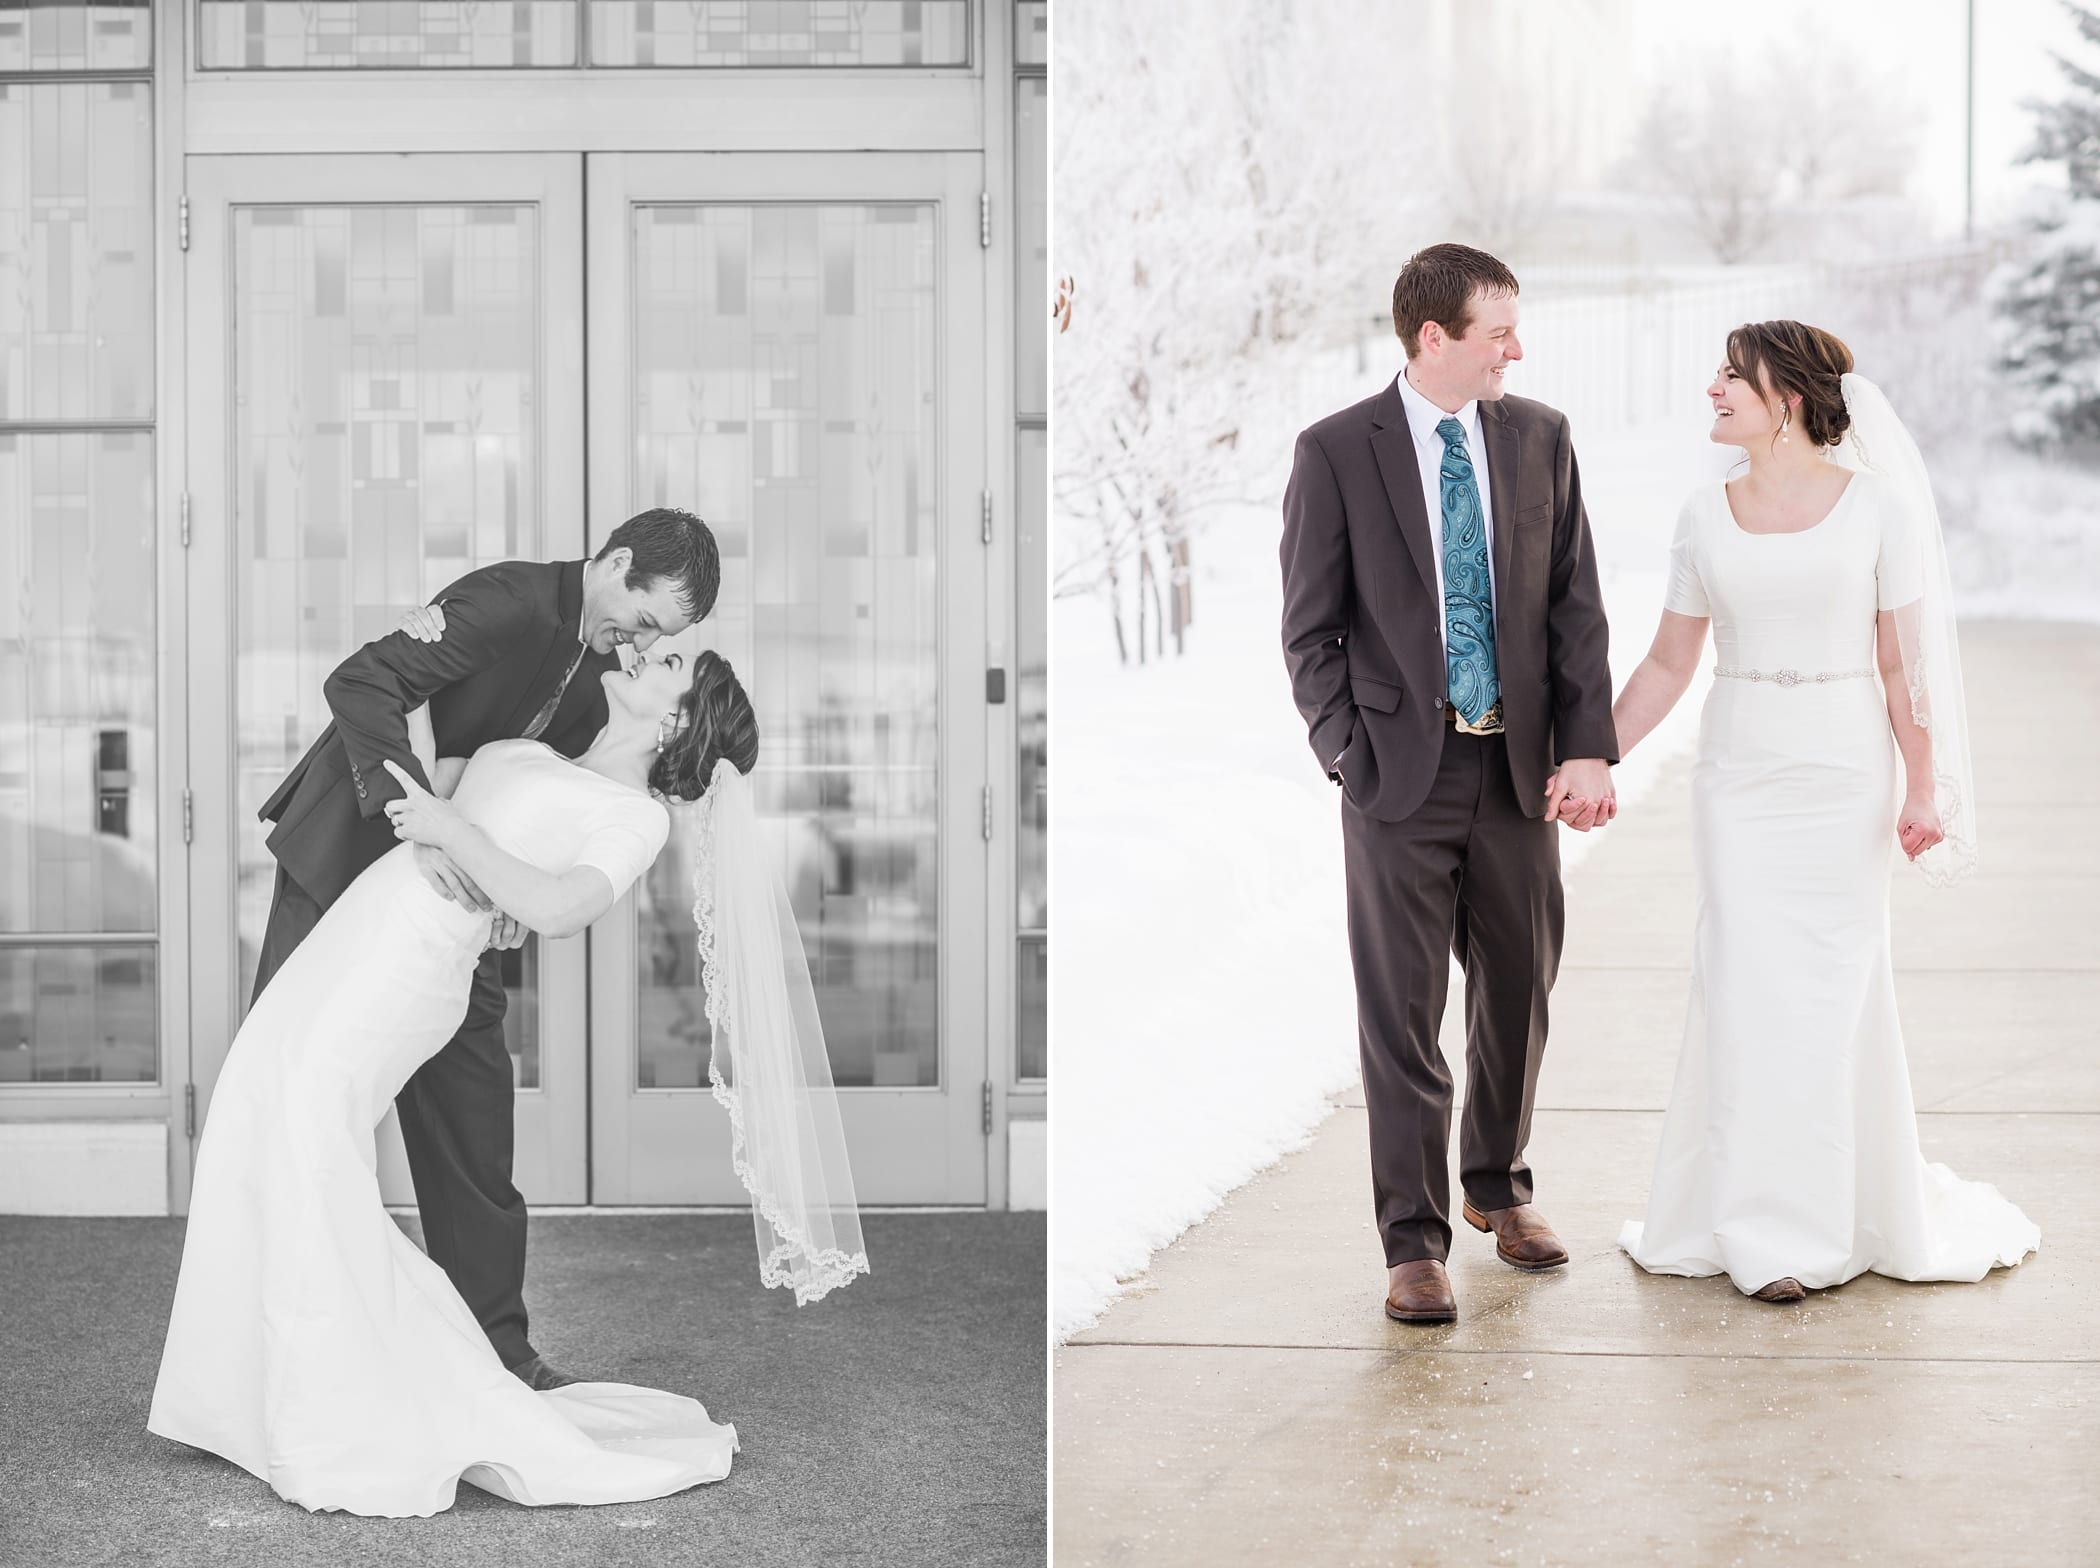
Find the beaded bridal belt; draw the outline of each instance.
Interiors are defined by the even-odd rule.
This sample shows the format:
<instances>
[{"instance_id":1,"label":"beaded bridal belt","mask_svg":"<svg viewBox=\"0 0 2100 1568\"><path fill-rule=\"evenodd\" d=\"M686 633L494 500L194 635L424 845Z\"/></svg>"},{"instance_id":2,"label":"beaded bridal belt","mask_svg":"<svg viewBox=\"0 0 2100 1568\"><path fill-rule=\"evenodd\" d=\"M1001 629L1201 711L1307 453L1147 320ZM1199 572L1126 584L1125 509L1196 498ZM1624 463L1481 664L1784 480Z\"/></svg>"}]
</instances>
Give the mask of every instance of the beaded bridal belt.
<instances>
[{"instance_id":1,"label":"beaded bridal belt","mask_svg":"<svg viewBox=\"0 0 2100 1568\"><path fill-rule=\"evenodd\" d=\"M1789 668L1770 671L1747 669L1716 667L1713 672L1716 677L1772 683L1786 687L1810 683L1821 683L1873 677L1875 670L1867 669L1806 673Z\"/></svg>"}]
</instances>

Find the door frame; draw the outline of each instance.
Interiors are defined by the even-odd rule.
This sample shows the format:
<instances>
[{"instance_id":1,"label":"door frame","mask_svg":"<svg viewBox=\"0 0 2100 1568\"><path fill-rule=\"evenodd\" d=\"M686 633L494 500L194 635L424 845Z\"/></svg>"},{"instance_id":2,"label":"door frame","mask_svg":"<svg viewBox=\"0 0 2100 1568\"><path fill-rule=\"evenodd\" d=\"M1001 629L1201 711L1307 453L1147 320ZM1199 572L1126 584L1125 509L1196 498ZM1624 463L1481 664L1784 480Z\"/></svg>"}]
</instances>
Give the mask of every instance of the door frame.
<instances>
[{"instance_id":1,"label":"door frame","mask_svg":"<svg viewBox=\"0 0 2100 1568\"><path fill-rule=\"evenodd\" d=\"M588 156L589 519L594 543L630 513L631 370L628 207L635 202L812 203L931 202L937 206L938 352L943 402L935 465L941 477L938 583L939 869L936 953L941 1080L935 1087L844 1089L840 1106L862 1203L983 1205L987 1200L989 1062L985 954L989 854L979 805L986 785L987 722L982 673L987 627L979 526L980 497L988 495L985 344L986 252L978 239L985 156L972 152L599 153ZM707 1088L635 1090L637 930L631 891L592 932L592 1201L597 1204L743 1202L728 1160L728 1125Z\"/></svg>"},{"instance_id":2,"label":"door frame","mask_svg":"<svg viewBox=\"0 0 2100 1568\"><path fill-rule=\"evenodd\" d=\"M538 407L542 479L541 551L552 560L582 555L583 483L581 165L574 153L192 155L183 162L190 225L182 308L186 339L186 467L192 537L184 556L189 604L188 776L195 803L190 865L190 956L188 1080L196 1088L196 1133L203 1131L216 1078L245 1008L238 993L236 736L238 566L228 483L233 463L232 208L251 205L531 204L538 207L543 331ZM575 1203L586 1196L585 956L581 942L543 942L540 971L541 1086L518 1092L516 1181L530 1203ZM397 1135L382 1135L382 1184L389 1201L412 1201ZM174 1211L187 1212L190 1173L184 1160Z\"/></svg>"}]
</instances>

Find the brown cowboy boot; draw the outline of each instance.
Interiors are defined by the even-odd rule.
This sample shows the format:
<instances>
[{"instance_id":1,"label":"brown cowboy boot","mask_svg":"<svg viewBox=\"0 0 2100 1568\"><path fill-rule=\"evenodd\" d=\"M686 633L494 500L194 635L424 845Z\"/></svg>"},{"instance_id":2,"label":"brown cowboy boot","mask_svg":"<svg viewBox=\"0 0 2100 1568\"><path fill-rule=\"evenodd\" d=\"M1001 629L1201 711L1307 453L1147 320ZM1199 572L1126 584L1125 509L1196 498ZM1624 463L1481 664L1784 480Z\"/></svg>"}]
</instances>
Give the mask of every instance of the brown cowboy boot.
<instances>
[{"instance_id":1,"label":"brown cowboy boot","mask_svg":"<svg viewBox=\"0 0 2100 1568\"><path fill-rule=\"evenodd\" d=\"M1462 1205L1462 1216L1476 1230L1495 1234L1498 1258L1514 1267L1529 1271L1544 1270L1569 1262L1569 1254L1542 1216L1528 1204L1483 1211L1468 1201Z\"/></svg>"},{"instance_id":2,"label":"brown cowboy boot","mask_svg":"<svg viewBox=\"0 0 2100 1568\"><path fill-rule=\"evenodd\" d=\"M1389 1270L1389 1290L1385 1305L1386 1316L1396 1321L1432 1323L1455 1321L1457 1316L1455 1300L1443 1263L1433 1258L1400 1263Z\"/></svg>"}]
</instances>

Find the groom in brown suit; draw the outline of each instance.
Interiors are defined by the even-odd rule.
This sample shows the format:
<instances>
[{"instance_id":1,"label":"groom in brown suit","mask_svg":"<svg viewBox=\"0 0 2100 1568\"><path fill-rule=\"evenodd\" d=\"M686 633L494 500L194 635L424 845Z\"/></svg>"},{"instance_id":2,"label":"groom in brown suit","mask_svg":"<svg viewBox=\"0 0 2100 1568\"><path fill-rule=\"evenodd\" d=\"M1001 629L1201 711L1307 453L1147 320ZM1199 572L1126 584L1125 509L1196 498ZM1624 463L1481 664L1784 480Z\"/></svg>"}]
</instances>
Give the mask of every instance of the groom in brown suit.
<instances>
[{"instance_id":1,"label":"groom in brown suit","mask_svg":"<svg viewBox=\"0 0 2100 1568\"><path fill-rule=\"evenodd\" d=\"M1443 1262L1450 1248L1448 1150L1452 1081L1437 1043L1452 952L1465 972L1468 1068L1460 1163L1466 1222L1495 1236L1499 1257L1520 1269L1554 1268L1569 1256L1535 1208L1525 1151L1564 925L1555 821L1586 831L1616 811L1608 765L1617 760L1605 618L1568 421L1552 407L1503 394L1505 367L1519 358L1516 277L1492 255L1446 243L1412 256L1394 286L1393 316L1408 362L1393 384L1301 433L1282 512L1283 642L1294 695L1319 763L1341 788L1348 915L1377 1219L1390 1273L1386 1314L1403 1322L1453 1321L1457 1309Z\"/></svg>"}]
</instances>

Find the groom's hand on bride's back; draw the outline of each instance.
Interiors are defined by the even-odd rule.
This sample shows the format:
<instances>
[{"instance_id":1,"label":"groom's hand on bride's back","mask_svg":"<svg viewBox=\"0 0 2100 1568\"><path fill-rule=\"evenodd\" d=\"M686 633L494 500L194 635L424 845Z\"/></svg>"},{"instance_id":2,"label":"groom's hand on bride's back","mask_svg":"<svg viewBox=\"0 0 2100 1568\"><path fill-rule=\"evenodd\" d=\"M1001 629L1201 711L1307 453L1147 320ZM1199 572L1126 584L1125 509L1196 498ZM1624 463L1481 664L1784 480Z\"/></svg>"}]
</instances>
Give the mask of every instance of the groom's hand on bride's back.
<instances>
[{"instance_id":1,"label":"groom's hand on bride's back","mask_svg":"<svg viewBox=\"0 0 2100 1568\"><path fill-rule=\"evenodd\" d=\"M492 902L473 879L442 849L432 845L417 843L412 850L418 872L442 897L478 912L489 912L493 907ZM514 946L519 942L512 942L491 945Z\"/></svg>"}]
</instances>

